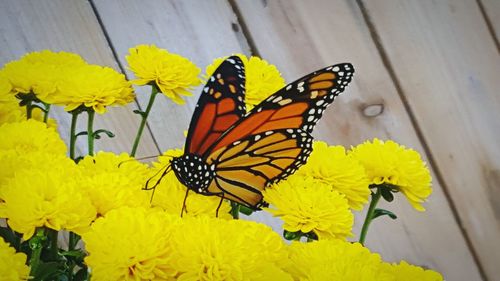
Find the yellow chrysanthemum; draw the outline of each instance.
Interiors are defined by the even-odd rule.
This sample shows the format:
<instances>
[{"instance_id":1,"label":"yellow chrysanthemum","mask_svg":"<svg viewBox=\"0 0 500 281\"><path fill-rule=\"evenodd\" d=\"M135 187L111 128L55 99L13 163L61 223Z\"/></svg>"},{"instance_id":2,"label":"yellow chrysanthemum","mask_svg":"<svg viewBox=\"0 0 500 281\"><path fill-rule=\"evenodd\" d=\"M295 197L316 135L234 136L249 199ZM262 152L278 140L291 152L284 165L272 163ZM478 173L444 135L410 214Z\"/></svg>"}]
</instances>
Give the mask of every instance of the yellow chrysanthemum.
<instances>
[{"instance_id":1,"label":"yellow chrysanthemum","mask_svg":"<svg viewBox=\"0 0 500 281\"><path fill-rule=\"evenodd\" d=\"M179 272L177 280L269 280L270 276L272 280L290 280L289 276L280 270L286 260L286 253L284 245L280 237L267 226L253 222L238 220L222 220L205 217L183 218L182 223L173 230L172 238L172 266Z\"/></svg>"},{"instance_id":2,"label":"yellow chrysanthemum","mask_svg":"<svg viewBox=\"0 0 500 281\"><path fill-rule=\"evenodd\" d=\"M245 76L246 80L245 87L245 103L248 111L265 99L285 86L285 81L282 77L281 74L275 66L260 58L255 56L248 58L242 54L235 54L243 61L245 68ZM226 57L215 59L210 65L206 67L206 77L210 77L219 65L223 62Z\"/></svg>"},{"instance_id":3,"label":"yellow chrysanthemum","mask_svg":"<svg viewBox=\"0 0 500 281\"><path fill-rule=\"evenodd\" d=\"M180 215L186 193L186 187L181 183L179 181L172 171L165 175L164 177L156 188L152 203L153 206L157 206L174 215ZM191 216L198 216L203 215L215 217L217 208L220 202L220 198L215 196L205 196L194 192L190 192L186 200L184 215ZM174 150L167 150L158 160L159 162L153 163L153 173L157 173L159 170L163 170L169 163L173 156L177 157L183 154L182 150L178 149ZM218 217L221 218L228 219L232 218L229 213L231 208L229 202L222 202L218 212ZM155 178L150 182L153 182L157 179Z\"/></svg>"},{"instance_id":4,"label":"yellow chrysanthemum","mask_svg":"<svg viewBox=\"0 0 500 281\"><path fill-rule=\"evenodd\" d=\"M177 54L171 53L164 49L159 48L154 45L140 45L129 49L129 53L126 57L130 69L138 79L131 81L137 85L145 85L153 82L157 85L161 92L176 103L181 104L185 103L181 96L191 96L192 94L188 91L201 83L199 76L201 70L193 63L188 59Z\"/></svg>"},{"instance_id":5,"label":"yellow chrysanthemum","mask_svg":"<svg viewBox=\"0 0 500 281\"><path fill-rule=\"evenodd\" d=\"M405 261L402 261L398 264L383 263L383 267L389 274L393 276L393 280L392 278L391 281L443 281L443 276L439 273L435 271L431 270L426 270L418 266L413 265L409 264Z\"/></svg>"},{"instance_id":6,"label":"yellow chrysanthemum","mask_svg":"<svg viewBox=\"0 0 500 281\"><path fill-rule=\"evenodd\" d=\"M270 208L265 209L274 215L282 218L284 222L284 229L290 232L296 232L300 231L303 233L315 232L319 239L326 239L337 238L344 239L351 234L353 223L353 215L350 210L347 199L337 191L332 189L329 185L311 178L298 175L293 175L283 181L267 189L263 192L265 201L271 204Z\"/></svg>"},{"instance_id":7,"label":"yellow chrysanthemum","mask_svg":"<svg viewBox=\"0 0 500 281\"><path fill-rule=\"evenodd\" d=\"M134 100L135 96L130 82L126 80L124 75L115 71L109 67L104 67L96 65L82 65L74 67L66 73L65 78L58 86L57 93L46 96L46 102L52 103L65 106L65 111L71 111L83 105L88 108L92 108L96 112L101 114L106 113L106 106L126 105Z\"/></svg>"},{"instance_id":8,"label":"yellow chrysanthemum","mask_svg":"<svg viewBox=\"0 0 500 281\"><path fill-rule=\"evenodd\" d=\"M6 64L2 72L8 79L12 85L14 93L22 93L26 94L32 92L36 94L38 98L45 101L46 96L55 93L58 84L68 73L66 72L77 66L85 64L84 60L77 54L65 52L54 52L47 50L29 53L25 55L20 59Z\"/></svg>"},{"instance_id":9,"label":"yellow chrysanthemum","mask_svg":"<svg viewBox=\"0 0 500 281\"><path fill-rule=\"evenodd\" d=\"M421 211L425 210L421 204L432 193L430 172L418 153L414 150L406 148L390 140L384 142L375 138L372 142L368 141L364 143L352 148L348 155L361 163L364 167L369 180L371 184L389 184L398 188L407 198L410 203L416 210Z\"/></svg>"},{"instance_id":10,"label":"yellow chrysanthemum","mask_svg":"<svg viewBox=\"0 0 500 281\"><path fill-rule=\"evenodd\" d=\"M15 150L20 154L27 154L38 151L44 151L47 153L51 153L61 155L66 155L66 146L56 131L52 128L48 128L46 124L32 119L26 121L15 123L7 123L0 126L0 149L4 150L11 149Z\"/></svg>"},{"instance_id":11,"label":"yellow chrysanthemum","mask_svg":"<svg viewBox=\"0 0 500 281\"><path fill-rule=\"evenodd\" d=\"M107 281L122 280L172 280L176 273L172 266L171 234L179 219L158 209L135 208L123 207L109 212L103 217L98 219L93 223L89 232L85 233L82 237L89 255L84 260L89 267L92 273L92 280L103 280ZM198 233L201 238L206 234ZM199 254L192 251L191 255Z\"/></svg>"},{"instance_id":12,"label":"yellow chrysanthemum","mask_svg":"<svg viewBox=\"0 0 500 281\"><path fill-rule=\"evenodd\" d=\"M81 185L88 193L94 206L96 207L98 215L103 215L112 210L124 206L134 207L145 206L149 206L149 195L146 191L142 190L148 178L149 172L147 165L143 164L132 158L128 154L124 153L119 155L109 152L99 152L94 156L87 156L77 164L83 174Z\"/></svg>"},{"instance_id":13,"label":"yellow chrysanthemum","mask_svg":"<svg viewBox=\"0 0 500 281\"><path fill-rule=\"evenodd\" d=\"M79 233L85 230L95 218L96 211L87 194L82 191L80 187L79 174L75 164L71 159L45 154L47 158L37 167L20 170L0 188L0 217L7 218L8 225L14 230L23 234L24 240L28 239L33 235L35 228L44 226L56 230L65 229Z\"/></svg>"},{"instance_id":14,"label":"yellow chrysanthemum","mask_svg":"<svg viewBox=\"0 0 500 281\"><path fill-rule=\"evenodd\" d=\"M326 143L321 141L313 141L313 151L308 159L306 164L297 171L297 174L310 176L330 186L334 189L345 195L351 208L357 210L361 210L363 206L368 200L370 194L369 183L363 167L354 159L347 156L344 146L330 146Z\"/></svg>"},{"instance_id":15,"label":"yellow chrysanthemum","mask_svg":"<svg viewBox=\"0 0 500 281\"><path fill-rule=\"evenodd\" d=\"M0 281L9 281L28 280L30 269L27 265L25 265L27 258L26 254L22 253L16 253L15 249L11 247L0 236Z\"/></svg>"},{"instance_id":16,"label":"yellow chrysanthemum","mask_svg":"<svg viewBox=\"0 0 500 281\"><path fill-rule=\"evenodd\" d=\"M286 270L293 275L294 280L307 280L314 281L331 280L354 281L387 281L391 280L389 275L381 268L381 259L379 255L370 252L369 250L358 243L351 243L338 240L325 240L308 243L293 242L289 247L289 258L290 262Z\"/></svg>"}]
</instances>

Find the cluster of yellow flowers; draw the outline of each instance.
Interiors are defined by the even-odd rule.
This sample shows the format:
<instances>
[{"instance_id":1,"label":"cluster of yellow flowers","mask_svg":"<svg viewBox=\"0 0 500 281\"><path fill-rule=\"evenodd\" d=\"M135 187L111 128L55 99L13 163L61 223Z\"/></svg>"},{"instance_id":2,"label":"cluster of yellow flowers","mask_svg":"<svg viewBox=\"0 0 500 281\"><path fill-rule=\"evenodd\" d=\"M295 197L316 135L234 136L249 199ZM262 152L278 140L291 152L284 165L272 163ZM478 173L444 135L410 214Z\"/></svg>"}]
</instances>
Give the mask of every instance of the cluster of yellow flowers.
<instances>
[{"instance_id":1,"label":"cluster of yellow flowers","mask_svg":"<svg viewBox=\"0 0 500 281\"><path fill-rule=\"evenodd\" d=\"M82 236L89 254L85 261L93 269L93 280L124 280L128 278L138 280L269 280L270 276L274 280L327 280L434 281L443 280L441 275L437 272L410 265L403 261L399 266L383 262L378 254L373 253L358 243L351 243L336 239L306 243L294 242L289 246L270 228L260 223L238 220L223 220L205 217L181 218L156 208L132 208L126 207L111 211L94 222L90 231Z\"/></svg>"},{"instance_id":2,"label":"cluster of yellow flowers","mask_svg":"<svg viewBox=\"0 0 500 281\"><path fill-rule=\"evenodd\" d=\"M164 173L172 158L184 154L182 149L168 150L151 165L143 164L127 153L100 152L77 159L66 156L68 149L41 108L35 107L30 120L19 99L65 106L69 112L82 107L103 114L108 106L126 104L134 99L131 84L152 86L177 103L184 103L182 97L190 95L189 90L201 83L199 68L187 59L152 45L140 45L130 49L127 60L137 79L129 82L120 74L110 68L87 64L80 56L72 53L44 51L27 54L19 60L6 64L0 73L0 218L25 241L33 241L40 234L63 231L81 235L87 255L84 260L94 280L270 280L339 280L377 280L388 281L411 280L435 281L443 280L439 273L402 262L398 264L384 263L379 255L371 252L361 244L345 241L351 236L354 219L353 210L361 210L378 189L389 185L391 192L401 191L416 210L424 210L421 205L432 192L429 171L417 152L390 141L373 140L347 150L341 146L330 146L324 142L315 141L309 161L289 178L270 187L264 193L265 201L271 204L265 210L283 219L285 232L298 234L289 245L268 226L254 222L232 219L230 201L220 202L220 198L192 193L186 198L188 189L179 182L174 173ZM285 82L276 67L259 58L239 55L246 67L246 102L248 110L284 86ZM14 243L0 239L0 280L25 280L37 273L27 266L27 255L15 252ZM224 58L219 58L206 68L206 76L210 75ZM69 151L72 156L75 136L72 131ZM70 238L68 250L72 251L77 243ZM316 242L300 243L302 235ZM145 123L149 111L140 113ZM32 252L29 263L37 265ZM154 186L155 190L144 190ZM69 272L73 274L73 263Z\"/></svg>"},{"instance_id":3,"label":"cluster of yellow flowers","mask_svg":"<svg viewBox=\"0 0 500 281\"><path fill-rule=\"evenodd\" d=\"M66 110L70 111L82 106L90 108L99 113L104 113L107 106L116 105L124 105L133 101L135 96L130 83L126 80L124 75L117 72L111 68L88 64L77 54L44 50L27 54L20 59L6 64L0 72L0 76L3 80L0 94L9 97L1 98L11 100L14 96L21 97L33 94L41 101L47 104L64 105ZM10 87L9 92L5 91Z\"/></svg>"},{"instance_id":4,"label":"cluster of yellow flowers","mask_svg":"<svg viewBox=\"0 0 500 281\"><path fill-rule=\"evenodd\" d=\"M351 210L361 210L364 204L368 202L368 198L374 185L389 184L405 195L414 208L420 211L424 210L421 204L432 192L430 172L416 151L401 146L392 141L382 141L375 139L354 147L346 153L345 148L341 146L328 146L325 142L317 141L313 142L313 151L306 164L286 180L276 184L264 192L264 199L272 205L268 211L284 220L284 229L291 232L313 233L321 239L330 238L337 238L344 239L350 235L353 223L353 216Z\"/></svg>"}]
</instances>

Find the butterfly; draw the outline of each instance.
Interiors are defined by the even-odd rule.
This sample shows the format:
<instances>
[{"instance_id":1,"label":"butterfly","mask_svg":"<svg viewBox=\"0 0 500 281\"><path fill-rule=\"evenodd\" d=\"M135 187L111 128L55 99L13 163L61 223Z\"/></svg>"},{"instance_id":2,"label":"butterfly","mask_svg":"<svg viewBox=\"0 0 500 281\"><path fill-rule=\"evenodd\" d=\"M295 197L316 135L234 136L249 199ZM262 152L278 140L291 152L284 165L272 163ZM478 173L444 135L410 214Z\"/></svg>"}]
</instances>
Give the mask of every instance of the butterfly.
<instances>
[{"instance_id":1,"label":"butterfly","mask_svg":"<svg viewBox=\"0 0 500 281\"><path fill-rule=\"evenodd\" d=\"M312 130L326 109L351 81L354 69L350 63L344 63L330 66L312 73L289 84L266 99L247 113L245 106L245 72L243 63L239 57L231 56L223 61L208 80L200 96L191 120L185 144L185 153L181 156L172 158L169 166L163 174L173 170L178 180L187 187L186 196L190 190L203 195L221 197L221 201L227 199L255 210L260 209L264 204L262 192L267 186L284 179L295 172L301 165L305 164L312 150Z\"/></svg>"}]
</instances>

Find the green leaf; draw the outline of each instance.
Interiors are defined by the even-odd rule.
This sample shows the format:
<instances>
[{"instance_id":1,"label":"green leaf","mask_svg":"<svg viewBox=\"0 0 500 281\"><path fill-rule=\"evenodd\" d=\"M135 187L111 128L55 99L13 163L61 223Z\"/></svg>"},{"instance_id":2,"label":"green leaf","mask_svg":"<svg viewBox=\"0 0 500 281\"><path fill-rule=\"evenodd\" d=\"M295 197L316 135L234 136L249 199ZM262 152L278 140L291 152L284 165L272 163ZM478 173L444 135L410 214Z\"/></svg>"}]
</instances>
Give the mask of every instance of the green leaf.
<instances>
[{"instance_id":1,"label":"green leaf","mask_svg":"<svg viewBox=\"0 0 500 281\"><path fill-rule=\"evenodd\" d=\"M73 280L76 281L81 281L88 280L89 275L88 272L87 268L82 268L76 273Z\"/></svg>"},{"instance_id":2,"label":"green leaf","mask_svg":"<svg viewBox=\"0 0 500 281\"><path fill-rule=\"evenodd\" d=\"M383 198L388 202L392 202L394 200L394 196L391 191L391 189L384 186L380 188L380 191Z\"/></svg>"},{"instance_id":3,"label":"green leaf","mask_svg":"<svg viewBox=\"0 0 500 281\"><path fill-rule=\"evenodd\" d=\"M244 214L248 216L252 214L254 211L251 209L243 205L240 205L240 210L239 208L240 213Z\"/></svg>"},{"instance_id":4,"label":"green leaf","mask_svg":"<svg viewBox=\"0 0 500 281\"><path fill-rule=\"evenodd\" d=\"M284 230L283 233L283 237L287 240L296 240L300 239L301 236L302 238L302 234L299 230L299 232L290 232L286 230Z\"/></svg>"},{"instance_id":5,"label":"green leaf","mask_svg":"<svg viewBox=\"0 0 500 281\"><path fill-rule=\"evenodd\" d=\"M372 219L374 219L378 217L386 215L390 217L392 220L397 219L397 216L392 212L388 210L382 209L376 208L378 209L375 209L373 214Z\"/></svg>"},{"instance_id":6,"label":"green leaf","mask_svg":"<svg viewBox=\"0 0 500 281\"><path fill-rule=\"evenodd\" d=\"M45 263L41 262L38 267L37 271L35 273L34 280L59 280L55 278L55 277L60 274L59 269L62 266L57 262L49 262Z\"/></svg>"},{"instance_id":7,"label":"green leaf","mask_svg":"<svg viewBox=\"0 0 500 281\"><path fill-rule=\"evenodd\" d=\"M115 136L115 134L108 130L102 129L98 129L100 130L96 130L93 134L94 138L96 139L100 139L100 134L104 133L110 138L116 137Z\"/></svg>"},{"instance_id":8,"label":"green leaf","mask_svg":"<svg viewBox=\"0 0 500 281\"><path fill-rule=\"evenodd\" d=\"M20 243L20 239L15 233L15 232L8 227L0 227L0 237L1 237L8 243L18 251L19 251Z\"/></svg>"},{"instance_id":9,"label":"green leaf","mask_svg":"<svg viewBox=\"0 0 500 281\"><path fill-rule=\"evenodd\" d=\"M145 112L144 112L140 110L136 110L138 109L134 110L133 109L133 113L140 115L144 118L145 116Z\"/></svg>"}]
</instances>

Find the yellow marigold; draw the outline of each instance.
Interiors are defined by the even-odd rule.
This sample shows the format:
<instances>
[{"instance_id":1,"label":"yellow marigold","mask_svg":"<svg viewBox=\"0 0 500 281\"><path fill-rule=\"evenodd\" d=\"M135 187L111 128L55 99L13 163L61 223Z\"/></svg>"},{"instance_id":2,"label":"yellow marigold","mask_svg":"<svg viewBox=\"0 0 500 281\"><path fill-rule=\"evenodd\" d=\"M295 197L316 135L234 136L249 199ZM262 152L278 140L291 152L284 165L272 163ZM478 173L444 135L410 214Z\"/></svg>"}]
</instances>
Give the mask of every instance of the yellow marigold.
<instances>
[{"instance_id":1,"label":"yellow marigold","mask_svg":"<svg viewBox=\"0 0 500 281\"><path fill-rule=\"evenodd\" d=\"M392 278L391 281L443 281L443 276L439 273L435 271L431 270L427 270L417 266L409 264L405 261L402 261L398 264L383 263L383 267L389 274L393 276L393 280Z\"/></svg>"},{"instance_id":2,"label":"yellow marigold","mask_svg":"<svg viewBox=\"0 0 500 281\"><path fill-rule=\"evenodd\" d=\"M16 253L15 249L11 247L0 236L0 281L9 281L28 280L30 271L30 268L26 265L25 265L27 258L26 254L22 253Z\"/></svg>"},{"instance_id":3,"label":"yellow marigold","mask_svg":"<svg viewBox=\"0 0 500 281\"><path fill-rule=\"evenodd\" d=\"M28 154L37 151L44 151L47 153L52 153L65 156L67 148L57 132L52 128L48 128L46 124L32 119L16 123L7 123L0 126L0 149L4 150L11 149L15 150L20 154Z\"/></svg>"},{"instance_id":4,"label":"yellow marigold","mask_svg":"<svg viewBox=\"0 0 500 281\"><path fill-rule=\"evenodd\" d=\"M347 199L337 191L332 189L329 185L311 178L298 175L293 175L283 181L265 190L263 193L265 201L272 205L265 209L274 215L282 218L284 222L284 229L291 232L296 232L300 231L303 233L315 232L319 239L328 239L337 238L344 239L348 236L352 235L353 215L350 210Z\"/></svg>"},{"instance_id":5,"label":"yellow marigold","mask_svg":"<svg viewBox=\"0 0 500 281\"><path fill-rule=\"evenodd\" d=\"M425 210L421 204L432 193L430 172L418 153L414 150L406 148L390 140L384 142L375 138L373 142L367 141L364 143L352 148L348 155L353 158L359 161L365 168L366 173L371 184L389 184L398 188L407 198L410 203L416 210L421 211Z\"/></svg>"},{"instance_id":6,"label":"yellow marigold","mask_svg":"<svg viewBox=\"0 0 500 281\"><path fill-rule=\"evenodd\" d=\"M176 273L172 266L171 234L176 226L179 219L164 212L159 209L152 209L123 207L109 212L103 217L96 220L92 225L90 230L82 236L83 241L89 254L84 260L92 272L92 280L104 280L108 281L119 280L172 280ZM206 234L197 233L201 238Z\"/></svg>"},{"instance_id":7,"label":"yellow marigold","mask_svg":"<svg viewBox=\"0 0 500 281\"><path fill-rule=\"evenodd\" d=\"M66 72L65 79L60 82L57 93L46 96L46 102L52 103L65 106L65 111L71 111L81 106L91 108L96 112L101 114L106 113L106 106L125 105L133 101L135 97L131 84L126 80L124 75L117 72L112 68L95 65L82 65L74 67Z\"/></svg>"},{"instance_id":8,"label":"yellow marigold","mask_svg":"<svg viewBox=\"0 0 500 281\"><path fill-rule=\"evenodd\" d=\"M337 240L324 240L307 243L293 242L289 247L289 258L290 262L286 270L293 275L294 280L307 280L314 281L319 280L366 281L387 281L391 280L389 275L381 268L381 259L379 255L370 252L369 250L358 243L353 243Z\"/></svg>"},{"instance_id":9,"label":"yellow marigold","mask_svg":"<svg viewBox=\"0 0 500 281\"><path fill-rule=\"evenodd\" d=\"M149 172L147 165L141 163L136 160L125 153L119 155L109 152L99 152L94 156L87 156L77 164L83 174L81 185L88 193L94 206L96 207L98 215L103 215L111 210L124 206L134 207L145 206L149 206L149 197L147 192L142 190L148 178Z\"/></svg>"},{"instance_id":10,"label":"yellow marigold","mask_svg":"<svg viewBox=\"0 0 500 281\"><path fill-rule=\"evenodd\" d=\"M18 102L15 98L11 101L0 101L0 125L6 123L20 122L26 120L26 116L25 114L26 110L22 108L18 105Z\"/></svg>"},{"instance_id":11,"label":"yellow marigold","mask_svg":"<svg viewBox=\"0 0 500 281\"><path fill-rule=\"evenodd\" d=\"M248 112L250 110L255 106L268 97L285 86L285 82L276 66L268 63L267 61L255 56L248 58L242 54L235 54L241 58L244 64L245 68L246 83L245 84L245 101ZM206 74L207 78L211 76L219 65L223 62L226 57L215 59L210 65L206 67Z\"/></svg>"},{"instance_id":12,"label":"yellow marigold","mask_svg":"<svg viewBox=\"0 0 500 281\"><path fill-rule=\"evenodd\" d=\"M172 232L172 265L178 273L178 280L269 280L270 276L272 280L290 280L289 276L280 269L286 260L286 249L280 237L267 226L254 222L238 220L222 220L205 217L183 218L181 223Z\"/></svg>"},{"instance_id":13,"label":"yellow marigold","mask_svg":"<svg viewBox=\"0 0 500 281\"><path fill-rule=\"evenodd\" d=\"M313 141L313 151L307 161L306 165L302 166L297 172L298 174L310 176L330 186L334 189L345 195L351 208L357 210L361 210L363 206L368 200L370 194L369 183L363 167L354 159L347 156L344 146L330 146L326 143L321 141Z\"/></svg>"},{"instance_id":14,"label":"yellow marigold","mask_svg":"<svg viewBox=\"0 0 500 281\"><path fill-rule=\"evenodd\" d=\"M154 82L163 94L178 104L184 104L185 102L181 97L193 95L188 91L201 83L199 76L201 70L193 63L188 59L177 54L171 53L164 49L160 49L154 45L140 45L129 49L129 53L126 57L130 69L138 79L131 81L137 85L145 85Z\"/></svg>"},{"instance_id":15,"label":"yellow marigold","mask_svg":"<svg viewBox=\"0 0 500 281\"><path fill-rule=\"evenodd\" d=\"M56 90L57 84L67 75L67 71L76 66L85 64L84 60L77 54L65 52L53 52L49 50L29 53L25 55L20 59L6 64L3 70L4 74L12 84L15 93L26 93L33 92L42 100L48 95L53 94Z\"/></svg>"},{"instance_id":16,"label":"yellow marigold","mask_svg":"<svg viewBox=\"0 0 500 281\"><path fill-rule=\"evenodd\" d=\"M165 175L164 177L156 188L152 203L153 206L157 206L174 215L180 215L187 188L181 183L179 181L172 171ZM215 217L217 208L220 202L220 198L215 196L205 196L194 192L190 192L186 200L184 215L191 216L198 216L203 215ZM163 155L159 157L158 162L153 163L152 173L154 174L168 166L173 156L177 157L183 154L182 150L178 149L166 151ZM228 219L232 218L229 213L231 208L229 203L224 201L219 209L218 217ZM151 180L151 184L155 182L159 175L159 174Z\"/></svg>"},{"instance_id":17,"label":"yellow marigold","mask_svg":"<svg viewBox=\"0 0 500 281\"><path fill-rule=\"evenodd\" d=\"M59 157L54 160L53 155L46 154L47 158L41 166L21 170L16 172L14 176L5 183L0 190L0 217L7 218L8 225L14 230L23 234L23 238L27 240L34 234L35 228L44 226L56 230L65 229L79 233L85 230L95 218L96 211L86 193L81 190L77 167L71 159Z\"/></svg>"}]
</instances>

